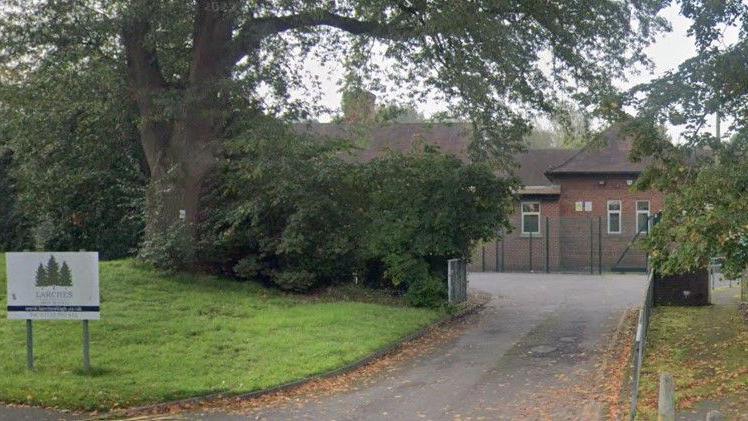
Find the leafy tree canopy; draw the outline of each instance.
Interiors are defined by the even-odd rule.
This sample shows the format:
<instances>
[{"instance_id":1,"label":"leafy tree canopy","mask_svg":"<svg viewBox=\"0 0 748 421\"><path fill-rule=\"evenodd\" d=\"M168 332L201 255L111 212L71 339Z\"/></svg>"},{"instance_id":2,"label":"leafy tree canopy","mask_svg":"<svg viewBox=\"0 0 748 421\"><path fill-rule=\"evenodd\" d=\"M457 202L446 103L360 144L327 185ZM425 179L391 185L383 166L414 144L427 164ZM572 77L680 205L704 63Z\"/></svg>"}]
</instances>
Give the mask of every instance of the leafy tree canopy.
<instances>
[{"instance_id":1,"label":"leafy tree canopy","mask_svg":"<svg viewBox=\"0 0 748 421\"><path fill-rule=\"evenodd\" d=\"M647 241L657 264L667 271L689 270L705 266L711 257L727 257L726 268L734 274L748 266L748 221L746 217L746 192L748 173L748 5L740 0L714 1L681 0L679 4L683 15L694 20L688 32L696 38L698 54L680 65L676 70L632 90L628 102L638 108L637 119L622 116L631 132L637 139L634 157L655 156L655 162L639 183L640 187L656 187L668 194L661 222ZM665 124L680 126L684 131L680 142L674 145L661 128ZM727 26L738 26L739 38L734 44L725 45L722 39ZM715 115L722 123L722 137L706 130Z\"/></svg>"},{"instance_id":2,"label":"leafy tree canopy","mask_svg":"<svg viewBox=\"0 0 748 421\"><path fill-rule=\"evenodd\" d=\"M136 0L8 0L0 14L0 75L13 75L3 82L22 89L30 78L42 74L44 80L66 86L77 82L58 75L87 71L92 64L106 68L106 76L124 83L137 108L139 137L151 179L148 195L147 233L160 236L185 214L189 225L199 220L199 197L204 178L215 166L226 141L244 127L243 118L258 113L297 122L316 112L315 82L304 76L302 63L313 56L322 63L341 61L375 91L394 85L416 99L435 93L450 102L453 115L474 122L473 157L504 163L529 129L528 121L536 112L554 112L561 97L571 98L585 106L607 103L615 91L609 81L624 74L629 66L646 61L641 49L666 25L655 14L663 5L661 0L624 0L480 1L472 2L407 0L403 1L367 0L328 2L294 1L184 0L164 1ZM6 98L12 107L29 110L43 100L30 95ZM312 93L292 97L293 91Z\"/></svg>"}]
</instances>

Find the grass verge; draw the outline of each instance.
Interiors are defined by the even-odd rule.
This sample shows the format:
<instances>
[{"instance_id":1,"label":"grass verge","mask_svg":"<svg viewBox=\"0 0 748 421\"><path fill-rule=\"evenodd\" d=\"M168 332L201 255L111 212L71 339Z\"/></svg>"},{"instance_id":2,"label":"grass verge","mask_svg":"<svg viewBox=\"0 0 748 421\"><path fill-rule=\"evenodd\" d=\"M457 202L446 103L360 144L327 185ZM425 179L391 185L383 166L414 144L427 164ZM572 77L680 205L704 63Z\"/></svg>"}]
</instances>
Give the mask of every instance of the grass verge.
<instances>
[{"instance_id":1,"label":"grass verge","mask_svg":"<svg viewBox=\"0 0 748 421\"><path fill-rule=\"evenodd\" d=\"M677 410L681 411L693 409L704 402L718 405L722 413L729 416L748 415L748 329L740 317L734 302L702 307L657 307L651 320L640 389L639 419L656 419L659 373L670 372L676 381Z\"/></svg>"},{"instance_id":2,"label":"grass verge","mask_svg":"<svg viewBox=\"0 0 748 421\"><path fill-rule=\"evenodd\" d=\"M311 300L266 289L254 283L242 283L204 275L163 275L138 265L130 260L101 263L102 321L91 322L91 354L93 374L86 375L80 372L82 347L80 322L64 321L35 322L36 371L26 371L25 326L23 321L7 320L5 305L0 311L0 401L77 410L104 410L148 404L219 392L242 393L263 389L334 369L362 358L437 320L444 314L433 310L348 301ZM0 302L6 302L5 256L0 256Z\"/></svg>"}]
</instances>

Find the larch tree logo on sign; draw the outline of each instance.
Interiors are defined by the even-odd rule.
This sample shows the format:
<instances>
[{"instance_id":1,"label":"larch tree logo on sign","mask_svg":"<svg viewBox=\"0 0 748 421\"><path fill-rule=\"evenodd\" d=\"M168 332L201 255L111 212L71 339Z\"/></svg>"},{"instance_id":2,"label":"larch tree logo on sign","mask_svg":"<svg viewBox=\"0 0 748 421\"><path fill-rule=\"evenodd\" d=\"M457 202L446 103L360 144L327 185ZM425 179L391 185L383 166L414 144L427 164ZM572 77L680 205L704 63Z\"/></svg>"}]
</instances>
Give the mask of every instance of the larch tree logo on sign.
<instances>
[{"instance_id":1,"label":"larch tree logo on sign","mask_svg":"<svg viewBox=\"0 0 748 421\"><path fill-rule=\"evenodd\" d=\"M72 273L67 263L64 260L60 266L54 257L55 256L51 256L46 266L40 263L36 271L35 284L36 287L47 287L51 286L68 287L72 287L73 283Z\"/></svg>"}]
</instances>

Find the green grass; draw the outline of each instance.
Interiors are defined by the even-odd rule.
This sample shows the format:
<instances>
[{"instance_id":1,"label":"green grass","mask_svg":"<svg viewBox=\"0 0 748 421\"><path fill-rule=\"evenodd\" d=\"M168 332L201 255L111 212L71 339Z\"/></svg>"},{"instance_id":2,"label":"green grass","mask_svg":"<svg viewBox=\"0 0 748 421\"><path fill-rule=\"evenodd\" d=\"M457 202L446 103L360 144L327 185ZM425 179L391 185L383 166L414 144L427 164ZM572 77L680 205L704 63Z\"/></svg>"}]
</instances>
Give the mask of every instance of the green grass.
<instances>
[{"instance_id":1,"label":"green grass","mask_svg":"<svg viewBox=\"0 0 748 421\"><path fill-rule=\"evenodd\" d=\"M81 323L72 321L35 321L36 371L26 371L25 325L23 321L8 320L4 303L0 314L0 401L79 410L105 410L171 400L217 392L247 392L266 388L334 369L357 360L438 319L443 314L438 311L349 301L332 302L324 298L310 299L276 292L252 283L241 283L209 276L189 275L162 275L127 260L101 263L102 320L91 322L91 354L93 375L81 374ZM5 259L0 255L0 301L6 302Z\"/></svg>"},{"instance_id":2,"label":"green grass","mask_svg":"<svg viewBox=\"0 0 748 421\"><path fill-rule=\"evenodd\" d=\"M691 410L700 403L713 402L722 406L721 412L726 415L748 414L748 329L733 304L703 307L657 307L651 321L641 382L639 411L641 419L656 419L659 373L668 372L673 375L676 383L677 410Z\"/></svg>"}]
</instances>

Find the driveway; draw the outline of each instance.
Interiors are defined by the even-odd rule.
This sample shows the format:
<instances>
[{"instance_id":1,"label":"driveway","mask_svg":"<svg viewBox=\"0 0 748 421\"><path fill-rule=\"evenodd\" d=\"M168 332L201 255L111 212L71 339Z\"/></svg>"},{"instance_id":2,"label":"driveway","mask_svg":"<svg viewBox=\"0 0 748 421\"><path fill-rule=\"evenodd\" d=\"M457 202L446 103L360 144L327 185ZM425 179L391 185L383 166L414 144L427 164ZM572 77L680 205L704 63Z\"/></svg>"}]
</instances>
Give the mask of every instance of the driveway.
<instances>
[{"instance_id":1,"label":"driveway","mask_svg":"<svg viewBox=\"0 0 748 421\"><path fill-rule=\"evenodd\" d=\"M352 391L239 415L216 413L190 414L190 419L250 419L379 420L542 419L587 419L595 417L589 411L589 393L599 348L604 345L626 309L637 306L642 298L645 282L644 275L601 275L473 273L470 277L470 288L490 293L493 299L458 338L421 357L381 374Z\"/></svg>"}]
</instances>

